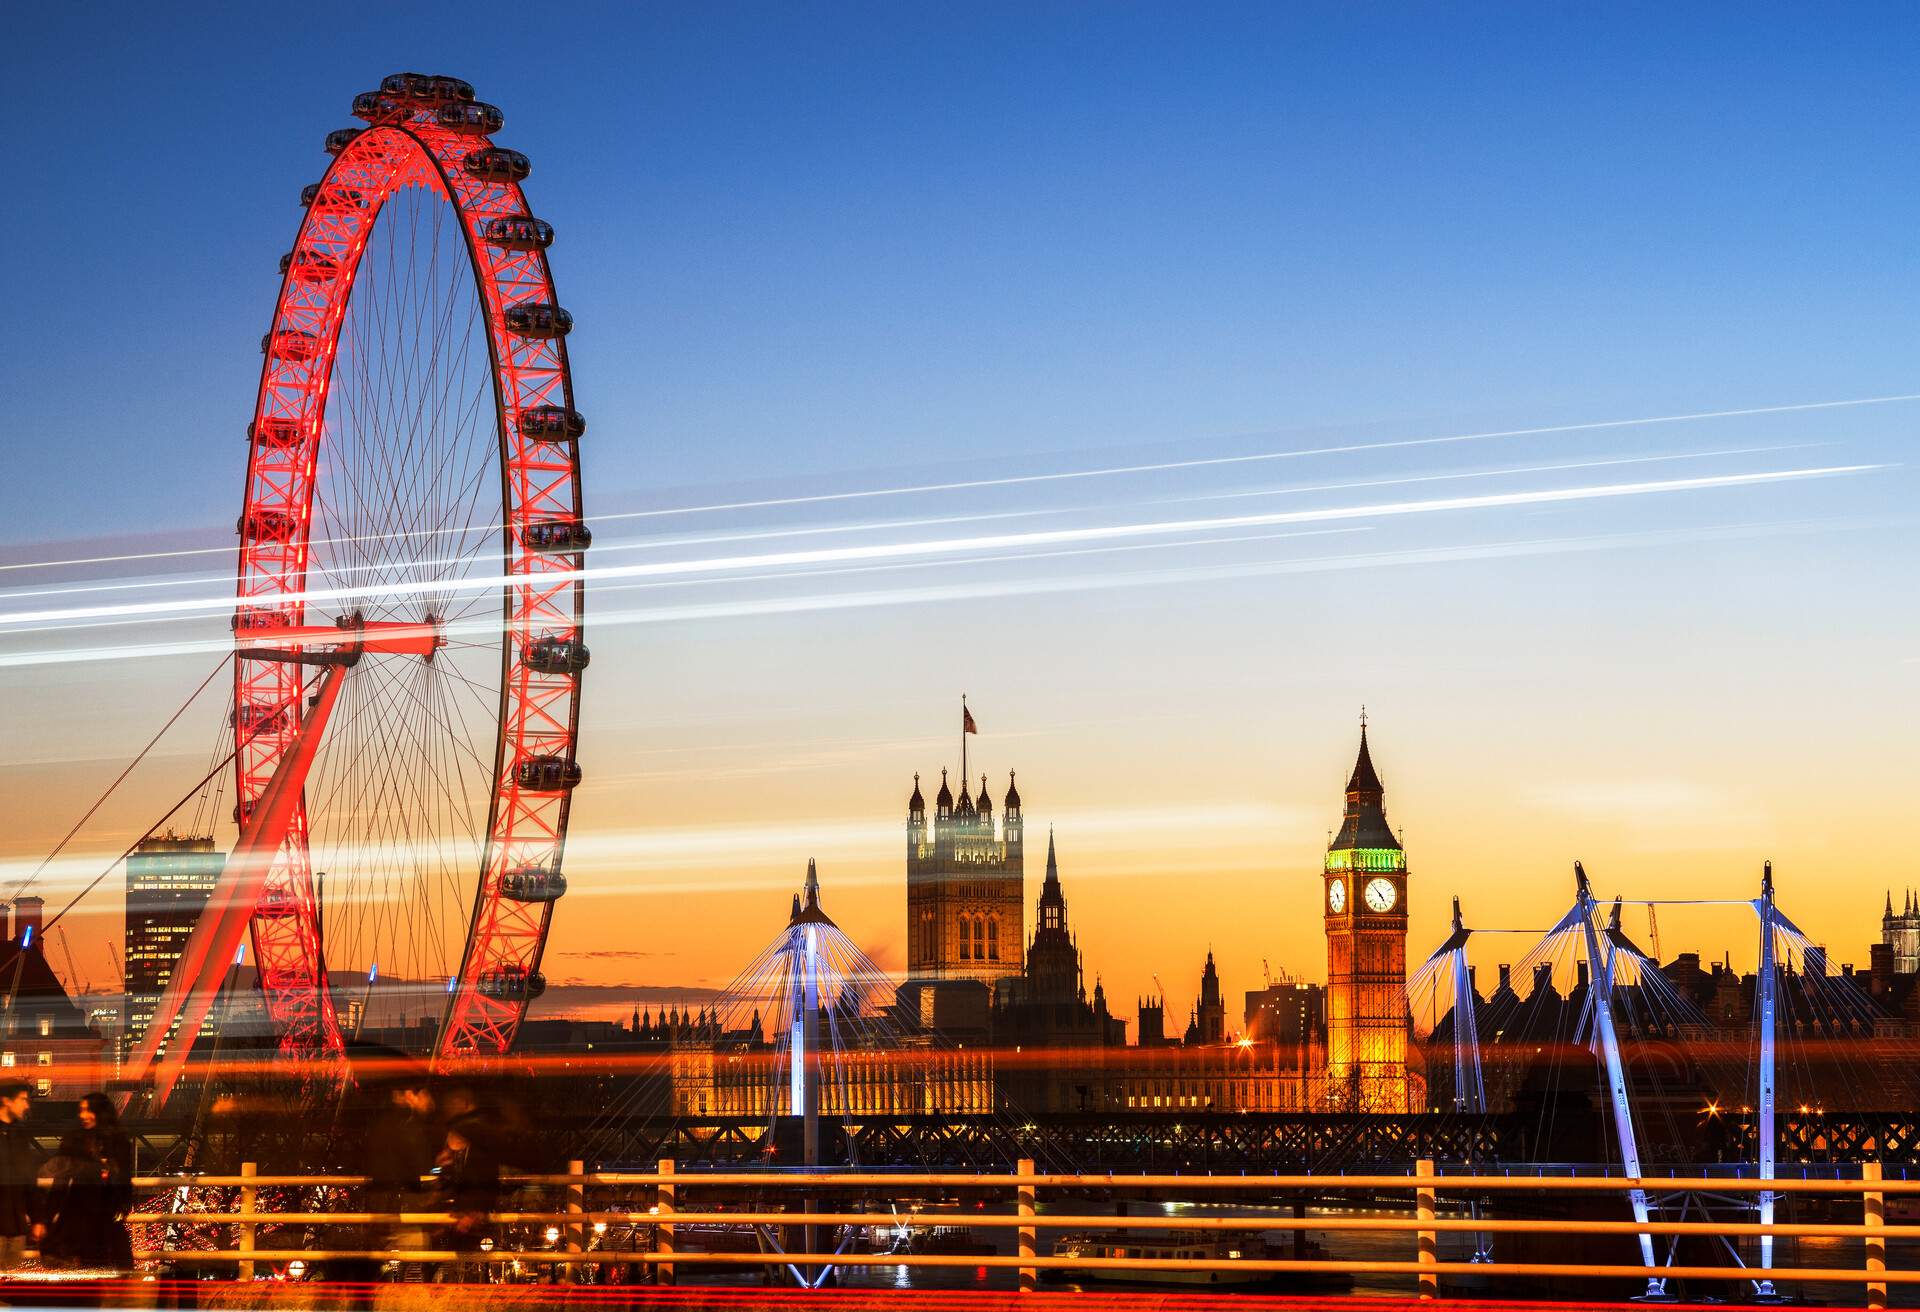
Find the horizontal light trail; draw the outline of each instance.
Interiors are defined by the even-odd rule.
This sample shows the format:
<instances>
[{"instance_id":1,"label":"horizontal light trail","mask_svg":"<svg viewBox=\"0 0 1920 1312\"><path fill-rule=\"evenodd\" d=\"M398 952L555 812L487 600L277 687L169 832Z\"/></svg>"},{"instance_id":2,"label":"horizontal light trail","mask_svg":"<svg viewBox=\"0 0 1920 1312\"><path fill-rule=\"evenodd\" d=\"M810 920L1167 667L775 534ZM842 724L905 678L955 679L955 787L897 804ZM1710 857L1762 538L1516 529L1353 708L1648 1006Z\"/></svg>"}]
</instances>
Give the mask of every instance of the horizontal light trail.
<instances>
[{"instance_id":1,"label":"horizontal light trail","mask_svg":"<svg viewBox=\"0 0 1920 1312\"><path fill-rule=\"evenodd\" d=\"M798 890L804 873L804 859L796 866L794 853L856 850L866 846L892 855L900 831L891 821L819 820L578 832L568 835L566 871L580 880L569 892L594 890L587 872L603 872L609 893L675 891L635 880L635 870L736 867L765 871L723 884L708 880L693 886L705 892ZM1061 813L1055 822L1082 832L1132 837L1200 830L1268 834L1313 823L1315 813L1299 808L1242 803L1225 805L1134 807ZM315 844L315 859L345 860L369 868L392 869L404 860L439 862L444 847L429 839L418 842L335 845ZM120 848L103 853L66 855L49 864L34 883L35 892L84 888ZM833 874L830 870L824 884L829 901L835 888L897 883L897 873ZM39 866L37 859L0 859L0 883L27 880ZM443 835L440 840L472 846L459 836ZM464 921L453 928L464 933Z\"/></svg>"},{"instance_id":2,"label":"horizontal light trail","mask_svg":"<svg viewBox=\"0 0 1920 1312\"><path fill-rule=\"evenodd\" d=\"M1171 461L979 480L954 481L781 498L760 499L588 516L591 523L768 508L1120 476L1334 455L1536 436L1850 408L1920 401L1918 393L1632 418L1429 437ZM23 570L137 562L232 553L231 546L67 558L0 564L0 574ZM473 531L497 531L505 526L495 523Z\"/></svg>"},{"instance_id":3,"label":"horizontal light trail","mask_svg":"<svg viewBox=\"0 0 1920 1312\"><path fill-rule=\"evenodd\" d=\"M1294 558L1112 574L948 584L918 587L594 611L595 630L635 624L683 623L1032 595L1069 594L1123 587L1206 582L1237 578L1446 563L1732 539L1790 532L1813 532L1829 526L1802 520L1679 530L1651 530L1626 534L1555 538L1536 538L1301 559ZM0 654L0 668L82 664L126 659L143 660L231 651L231 638L224 638ZM496 621L470 621L447 631L498 633ZM643 586L632 584L602 592Z\"/></svg>"},{"instance_id":4,"label":"horizontal light trail","mask_svg":"<svg viewBox=\"0 0 1920 1312\"><path fill-rule=\"evenodd\" d=\"M956 491L1267 462L1310 457L1466 443L1526 436L1560 435L1570 433L1918 401L1920 393L1869 398L1691 413L1373 442L1107 467L1097 469L914 485L893 488L735 502L607 515L605 519L629 519L821 503L878 497Z\"/></svg>"},{"instance_id":5,"label":"horizontal light trail","mask_svg":"<svg viewBox=\"0 0 1920 1312\"><path fill-rule=\"evenodd\" d=\"M1827 444L1793 443L1702 450L1373 479L1293 485L1159 498L1133 504L1158 506L1286 496L1504 478L1788 452ZM1036 509L657 537L597 542L592 549L596 559L604 560L610 552L657 551L663 548L788 539L1028 519L1067 512L1051 508ZM198 574L179 578L93 582L0 592L0 603L36 598L231 585L231 575ZM392 574L383 584L445 582L445 575L424 572L471 563L469 559L442 558L327 569L328 577L338 580L355 575ZM332 538L315 540L330 543L377 540L371 535L364 538Z\"/></svg>"},{"instance_id":6,"label":"horizontal light trail","mask_svg":"<svg viewBox=\"0 0 1920 1312\"><path fill-rule=\"evenodd\" d=\"M1887 467L1879 464L1854 464L1730 474L1285 511L863 545L582 568L538 575L540 584L554 586L578 580L596 582L695 575L722 575L732 571L915 557L960 555L1078 542L1094 542L1219 530L1342 521L1566 503L1773 484L1864 473ZM234 609L235 598L224 596L0 613L0 625L41 624L169 614L215 613ZM496 575L450 580L308 590L272 597L272 603L317 604L497 590L527 578Z\"/></svg>"},{"instance_id":7,"label":"horizontal light trail","mask_svg":"<svg viewBox=\"0 0 1920 1312\"><path fill-rule=\"evenodd\" d=\"M1130 543L1040 551L1013 552L969 557L968 565L1041 561L1151 550L1161 550L1332 536L1367 532L1366 525L1317 529L1299 529L1268 533L1245 533L1206 538L1187 538L1171 543ZM948 567L944 559L869 563L819 568L791 568L733 575L723 580L695 578L658 580L605 584L596 590L596 597L638 591L726 585L740 586L774 580L785 582ZM117 618L14 629L8 636L49 633L71 633L178 622L177 615L160 615L129 619ZM441 633L450 638L473 636L489 640L503 630L501 624L490 618L475 618L441 626ZM223 640L204 649L230 650L232 642ZM596 608L594 625L604 622ZM8 662L1 656L0 668Z\"/></svg>"}]
</instances>

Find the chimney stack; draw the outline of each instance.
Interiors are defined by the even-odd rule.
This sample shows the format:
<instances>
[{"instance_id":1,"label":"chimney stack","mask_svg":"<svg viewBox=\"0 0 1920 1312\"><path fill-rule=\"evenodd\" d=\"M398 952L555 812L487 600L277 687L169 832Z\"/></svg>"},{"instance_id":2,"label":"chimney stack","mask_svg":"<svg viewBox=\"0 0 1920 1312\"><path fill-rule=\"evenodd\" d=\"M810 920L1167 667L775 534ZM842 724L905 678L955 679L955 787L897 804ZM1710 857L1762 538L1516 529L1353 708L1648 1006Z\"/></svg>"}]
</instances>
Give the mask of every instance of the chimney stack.
<instances>
[{"instance_id":1,"label":"chimney stack","mask_svg":"<svg viewBox=\"0 0 1920 1312\"><path fill-rule=\"evenodd\" d=\"M37 947L40 941L44 911L44 899L34 895L22 895L15 902L13 923L13 937L21 942L23 947Z\"/></svg>"},{"instance_id":2,"label":"chimney stack","mask_svg":"<svg viewBox=\"0 0 1920 1312\"><path fill-rule=\"evenodd\" d=\"M1894 947L1887 943L1870 943L1870 991L1874 996L1883 997L1891 992L1894 969Z\"/></svg>"}]
</instances>

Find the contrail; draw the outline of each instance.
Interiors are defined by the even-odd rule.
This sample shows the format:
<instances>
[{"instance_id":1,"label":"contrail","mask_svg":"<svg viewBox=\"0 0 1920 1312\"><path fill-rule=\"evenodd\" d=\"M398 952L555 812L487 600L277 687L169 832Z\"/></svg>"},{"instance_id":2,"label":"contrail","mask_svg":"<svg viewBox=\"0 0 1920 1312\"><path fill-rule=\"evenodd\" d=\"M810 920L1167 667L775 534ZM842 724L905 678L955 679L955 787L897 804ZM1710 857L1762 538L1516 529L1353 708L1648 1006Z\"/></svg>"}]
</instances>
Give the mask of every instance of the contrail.
<instances>
[{"instance_id":1,"label":"contrail","mask_svg":"<svg viewBox=\"0 0 1920 1312\"><path fill-rule=\"evenodd\" d=\"M608 520L658 517L1007 486L1245 464L1330 455L1466 443L1524 436L1558 435L1567 433L1919 401L1920 393L1856 399L1703 412L1394 440L1219 457L1211 457L1071 471L906 486L609 514L598 518Z\"/></svg>"},{"instance_id":2,"label":"contrail","mask_svg":"<svg viewBox=\"0 0 1920 1312\"><path fill-rule=\"evenodd\" d=\"M1260 542L1369 532L1368 525L1296 529L1263 533L1242 532L1213 537L1184 538L1175 542L1129 542L1109 545L1001 552L969 556L968 565L1028 562L1117 553ZM944 567L944 562L936 559L876 562L819 567L780 568L754 573L742 572L721 579L681 578L604 583L596 589L595 597L634 591L749 584L772 580L793 581ZM70 633L174 623L181 617L167 614L132 618L114 618L12 629L11 636L47 633ZM450 638L471 635L497 636L502 630L497 617L442 622L440 633ZM232 649L230 639L198 645L193 650L223 651ZM596 610L595 624L602 622L603 613Z\"/></svg>"},{"instance_id":3,"label":"contrail","mask_svg":"<svg viewBox=\"0 0 1920 1312\"><path fill-rule=\"evenodd\" d=\"M1870 472L1886 466L1861 464L1757 472L1300 510L891 543L557 570L536 576L543 585L698 575L843 562L955 555L1079 542L1092 542L1230 529L1341 521L1560 503L1760 485ZM271 602L314 604L496 590L526 579L501 575L356 587L310 589L301 593L274 594ZM235 597L219 597L0 613L0 625L43 624L170 614L217 613L234 609Z\"/></svg>"},{"instance_id":4,"label":"contrail","mask_svg":"<svg viewBox=\"0 0 1920 1312\"><path fill-rule=\"evenodd\" d=\"M1319 447L1012 476L705 504L588 516L593 523L800 505L1098 478L1334 455L1466 443L1527 436L1548 436L1579 432L1904 403L1920 400L1918 393L1632 418ZM231 553L233 547L223 546L158 552L78 557L0 564L0 573L19 570L145 561ZM434 529L386 535L391 539L434 534ZM497 531L505 526L495 523L473 531ZM315 539L315 544L352 539Z\"/></svg>"},{"instance_id":5,"label":"contrail","mask_svg":"<svg viewBox=\"0 0 1920 1312\"><path fill-rule=\"evenodd\" d=\"M1129 573L953 584L779 598L700 603L594 612L595 629L641 624L684 623L1032 595L1070 594L1111 588L1479 560L1615 549L1649 544L1708 541L1793 531L1811 532L1822 526L1812 521L1785 521L1776 523L1554 539L1529 539L1301 559L1242 562ZM149 660L232 650L230 638L59 650L0 655L0 668L45 665L69 665L127 659ZM470 622L473 631L498 632L498 621Z\"/></svg>"},{"instance_id":6,"label":"contrail","mask_svg":"<svg viewBox=\"0 0 1920 1312\"><path fill-rule=\"evenodd\" d=\"M1192 504L1500 478L1766 454L1809 449L1822 443L1788 443L1468 470L1397 477L1302 484L1157 498L1135 503L1150 506ZM596 543L593 550L600 561L613 552L651 551L672 547L827 536L1038 518L1063 513L1050 507L1024 510L812 525L720 533L683 534ZM179 589L229 584L232 575L199 574L179 578L100 581L0 592L0 601L15 602L31 598ZM446 577L425 572L472 563L469 557L378 562L351 566L326 566L323 571L330 580L343 581L350 576L393 574L392 582L417 574L420 583ZM370 535L353 541L389 541L388 537ZM341 543L349 539L333 538L313 542Z\"/></svg>"}]
</instances>

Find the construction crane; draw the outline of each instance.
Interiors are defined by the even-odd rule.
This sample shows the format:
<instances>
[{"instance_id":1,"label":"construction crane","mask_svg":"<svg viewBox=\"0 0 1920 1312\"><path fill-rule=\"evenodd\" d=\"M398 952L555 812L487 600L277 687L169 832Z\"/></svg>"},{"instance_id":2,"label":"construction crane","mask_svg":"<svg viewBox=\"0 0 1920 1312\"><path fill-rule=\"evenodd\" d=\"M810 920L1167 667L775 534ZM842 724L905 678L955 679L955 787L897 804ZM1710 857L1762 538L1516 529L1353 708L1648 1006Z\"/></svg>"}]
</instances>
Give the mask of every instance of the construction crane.
<instances>
[{"instance_id":1,"label":"construction crane","mask_svg":"<svg viewBox=\"0 0 1920 1312\"><path fill-rule=\"evenodd\" d=\"M1264 982L1267 989L1271 990L1274 984L1273 976L1270 967L1269 961L1266 957L1262 957L1262 966Z\"/></svg>"},{"instance_id":2,"label":"construction crane","mask_svg":"<svg viewBox=\"0 0 1920 1312\"><path fill-rule=\"evenodd\" d=\"M126 983L124 967L114 940L107 938L105 942L110 961L114 969L120 988L124 991Z\"/></svg>"},{"instance_id":3,"label":"construction crane","mask_svg":"<svg viewBox=\"0 0 1920 1312\"><path fill-rule=\"evenodd\" d=\"M1656 963L1660 961L1662 957L1655 905L1649 901L1647 905L1649 943L1651 954Z\"/></svg>"},{"instance_id":4,"label":"construction crane","mask_svg":"<svg viewBox=\"0 0 1920 1312\"><path fill-rule=\"evenodd\" d=\"M68 987L76 999L91 992L90 981L86 983L81 982L65 926L56 924L55 929L59 936L68 971Z\"/></svg>"}]
</instances>

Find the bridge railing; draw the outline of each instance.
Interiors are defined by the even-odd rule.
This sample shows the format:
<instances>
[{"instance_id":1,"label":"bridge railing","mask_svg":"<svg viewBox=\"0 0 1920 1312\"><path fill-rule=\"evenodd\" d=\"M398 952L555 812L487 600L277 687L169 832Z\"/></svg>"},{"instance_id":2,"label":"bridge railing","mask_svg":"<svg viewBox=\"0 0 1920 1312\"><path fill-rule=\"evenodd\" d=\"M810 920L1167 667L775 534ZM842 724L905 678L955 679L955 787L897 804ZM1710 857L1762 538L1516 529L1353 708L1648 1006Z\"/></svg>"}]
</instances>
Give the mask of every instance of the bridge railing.
<instances>
[{"instance_id":1,"label":"bridge railing","mask_svg":"<svg viewBox=\"0 0 1920 1312\"><path fill-rule=\"evenodd\" d=\"M369 1183L365 1177L342 1175L260 1175L249 1162L240 1174L137 1177L135 1189L183 1199L196 1189L233 1189L233 1211L138 1209L127 1220L202 1230L216 1245L223 1229L230 1247L139 1249L136 1260L233 1268L239 1279L255 1278L263 1265L358 1260L545 1268L560 1280L584 1266L622 1265L667 1285L685 1268L951 1267L1013 1270L1020 1290L1033 1290L1042 1272L1181 1273L1410 1276L1423 1299L1441 1297L1443 1276L1500 1284L1501 1279L1666 1280L1859 1286L1869 1308L1885 1307L1890 1284L1920 1285L1920 1269L1889 1268L1887 1242L1920 1239L1920 1225L1886 1223L1888 1197L1920 1198L1920 1180L1886 1180L1877 1162L1863 1163L1858 1178L1789 1179L1437 1174L1431 1161L1418 1162L1414 1175L1152 1175L1039 1173L1025 1160L1013 1174L755 1170L680 1173L665 1159L651 1172L585 1172L577 1161L566 1174L503 1175L503 1189L524 1186L556 1190L557 1209L495 1211L486 1219L507 1233L489 1249L264 1246L261 1230L418 1229L450 1224L454 1212L278 1211L262 1206L262 1190L348 1189ZM1859 1247L1826 1251L1833 1264L1759 1267L1612 1262L1446 1261L1439 1256L1439 1236L1453 1233L1595 1237L1688 1236L1714 1241L1761 1237L1859 1240ZM1442 1204L1501 1195L1612 1195L1625 1213L1633 1189L1661 1195L1815 1197L1860 1210L1861 1221L1745 1222L1718 1220L1602 1220L1576 1215L1539 1219L1442 1214ZM1041 1234L1077 1231L1210 1235L1302 1232L1404 1234L1409 1255L1394 1259L1250 1256L1244 1249L1213 1256L1063 1255L1042 1251ZM697 1251L681 1246L693 1227L799 1227L1014 1230L1017 1252L982 1255L900 1252ZM1404 1197L1411 1209L1405 1215L1113 1215L1073 1209L1072 1195L1091 1192L1111 1199L1131 1194L1229 1201L1236 1195L1312 1197L1353 1194L1374 1203ZM863 1190L899 1195L919 1191L1007 1206L1008 1211L814 1210L818 1195ZM514 1246L511 1230L536 1226L547 1247ZM604 1237L614 1226L626 1231L639 1246L608 1247Z\"/></svg>"}]
</instances>

